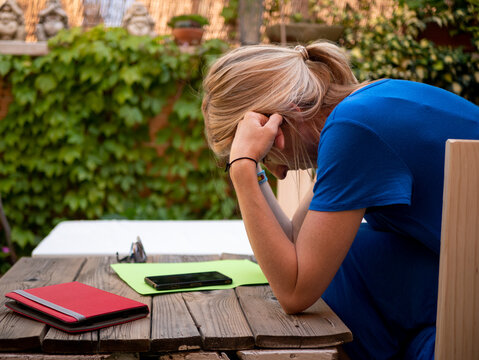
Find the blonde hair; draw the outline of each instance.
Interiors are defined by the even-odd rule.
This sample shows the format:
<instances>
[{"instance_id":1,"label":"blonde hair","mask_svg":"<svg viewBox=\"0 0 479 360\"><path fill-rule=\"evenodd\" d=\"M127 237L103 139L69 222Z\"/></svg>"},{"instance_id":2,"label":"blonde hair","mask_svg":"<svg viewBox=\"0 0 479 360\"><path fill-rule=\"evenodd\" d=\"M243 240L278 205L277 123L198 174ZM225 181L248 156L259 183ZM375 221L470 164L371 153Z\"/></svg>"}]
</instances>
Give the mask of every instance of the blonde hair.
<instances>
[{"instance_id":1,"label":"blonde hair","mask_svg":"<svg viewBox=\"0 0 479 360\"><path fill-rule=\"evenodd\" d=\"M360 86L352 72L347 58L343 50L330 42L319 42L306 46L306 52L290 48L271 45L257 45L240 47L224 55L213 64L203 82L204 94L202 109L205 121L206 135L209 146L220 159L227 160L237 125L242 119L247 111L253 111L267 115L279 112L293 131L293 151L295 155L295 166L302 160L313 166L306 153L295 124L300 121L310 126L311 131L317 133L318 139L326 117L337 104ZM322 119L321 125L317 126L313 119ZM298 106L301 111L297 111Z\"/></svg>"}]
</instances>

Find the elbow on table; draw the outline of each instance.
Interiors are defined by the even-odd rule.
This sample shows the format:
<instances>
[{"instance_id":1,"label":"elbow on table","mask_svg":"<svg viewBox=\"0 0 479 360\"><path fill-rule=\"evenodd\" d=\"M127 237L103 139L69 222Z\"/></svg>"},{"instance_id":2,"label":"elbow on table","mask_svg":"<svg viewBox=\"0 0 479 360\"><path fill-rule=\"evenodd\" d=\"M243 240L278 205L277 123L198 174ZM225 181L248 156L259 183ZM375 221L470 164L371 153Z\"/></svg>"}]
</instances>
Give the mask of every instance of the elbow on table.
<instances>
[{"instance_id":1,"label":"elbow on table","mask_svg":"<svg viewBox=\"0 0 479 360\"><path fill-rule=\"evenodd\" d=\"M286 314L291 315L296 314L302 312L307 309L316 302L317 299L307 299L303 296L290 295L292 296L284 296L278 299L279 302L283 310Z\"/></svg>"}]
</instances>

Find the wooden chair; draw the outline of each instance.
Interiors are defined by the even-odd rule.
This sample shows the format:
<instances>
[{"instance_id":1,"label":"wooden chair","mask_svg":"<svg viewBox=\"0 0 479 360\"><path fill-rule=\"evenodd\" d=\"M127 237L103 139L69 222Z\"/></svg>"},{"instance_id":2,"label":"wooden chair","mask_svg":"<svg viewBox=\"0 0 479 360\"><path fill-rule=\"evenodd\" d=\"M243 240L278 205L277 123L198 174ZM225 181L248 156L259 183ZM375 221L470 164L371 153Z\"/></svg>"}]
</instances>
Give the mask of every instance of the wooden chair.
<instances>
[{"instance_id":1,"label":"wooden chair","mask_svg":"<svg viewBox=\"0 0 479 360\"><path fill-rule=\"evenodd\" d=\"M446 146L445 173L441 243L437 321L435 356L436 360L465 359L479 359L479 141L473 140L448 140Z\"/></svg>"}]
</instances>

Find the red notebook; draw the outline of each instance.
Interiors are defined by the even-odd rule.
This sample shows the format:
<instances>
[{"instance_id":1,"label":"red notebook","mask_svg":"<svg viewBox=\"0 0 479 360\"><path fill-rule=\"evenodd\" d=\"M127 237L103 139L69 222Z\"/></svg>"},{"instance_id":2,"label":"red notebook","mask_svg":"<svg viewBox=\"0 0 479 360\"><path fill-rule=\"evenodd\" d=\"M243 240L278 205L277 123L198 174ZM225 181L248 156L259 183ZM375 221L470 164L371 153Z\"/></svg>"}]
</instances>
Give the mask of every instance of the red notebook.
<instances>
[{"instance_id":1,"label":"red notebook","mask_svg":"<svg viewBox=\"0 0 479 360\"><path fill-rule=\"evenodd\" d=\"M23 290L17 290L8 293L4 296L14 301L9 301L5 304L9 309L67 332L80 332L93 330L134 320L147 316L149 312L148 306L140 302L86 285L79 282L70 282L61 284Z\"/></svg>"}]
</instances>

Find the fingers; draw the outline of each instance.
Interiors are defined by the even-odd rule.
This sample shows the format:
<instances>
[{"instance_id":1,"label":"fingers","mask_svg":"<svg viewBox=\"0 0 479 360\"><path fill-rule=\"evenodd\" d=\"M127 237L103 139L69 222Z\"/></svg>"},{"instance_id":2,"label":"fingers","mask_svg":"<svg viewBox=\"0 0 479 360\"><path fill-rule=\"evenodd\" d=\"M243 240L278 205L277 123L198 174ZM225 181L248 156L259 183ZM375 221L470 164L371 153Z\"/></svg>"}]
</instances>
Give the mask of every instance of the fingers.
<instances>
[{"instance_id":1,"label":"fingers","mask_svg":"<svg viewBox=\"0 0 479 360\"><path fill-rule=\"evenodd\" d=\"M242 120L238 124L231 148L230 153L230 158L235 158L239 156L248 156L258 160L263 158L270 150L273 145L280 149L284 149L284 135L280 127L282 123L282 115L276 114L269 117L262 114L253 112L247 112Z\"/></svg>"},{"instance_id":2,"label":"fingers","mask_svg":"<svg viewBox=\"0 0 479 360\"><path fill-rule=\"evenodd\" d=\"M273 137L273 144L280 149L284 149L284 136L280 126L282 126L283 118L280 114L276 113L268 117L260 113L248 111L245 115L243 120L248 123L254 124L263 130L263 134L267 134L268 137ZM240 122L239 126L243 125Z\"/></svg>"},{"instance_id":3,"label":"fingers","mask_svg":"<svg viewBox=\"0 0 479 360\"><path fill-rule=\"evenodd\" d=\"M285 138L282 130L281 127L279 127L273 145L278 148L278 149L283 150L285 146Z\"/></svg>"},{"instance_id":4,"label":"fingers","mask_svg":"<svg viewBox=\"0 0 479 360\"><path fill-rule=\"evenodd\" d=\"M247 111L249 112L246 112L244 117L243 119L247 121L251 121L259 123L262 127L263 126L268 122L268 117L260 113L255 112L251 111Z\"/></svg>"},{"instance_id":5,"label":"fingers","mask_svg":"<svg viewBox=\"0 0 479 360\"><path fill-rule=\"evenodd\" d=\"M260 113L255 112L251 111L249 111L245 113L244 120L257 122L262 126L267 126L276 130L277 132L277 128L282 124L282 117L280 114L276 113L268 117Z\"/></svg>"},{"instance_id":6,"label":"fingers","mask_svg":"<svg viewBox=\"0 0 479 360\"><path fill-rule=\"evenodd\" d=\"M283 119L283 118L280 114L274 113L276 114L271 115L268 120L264 126L266 127L270 127L271 128L277 132L279 127L281 126Z\"/></svg>"}]
</instances>

